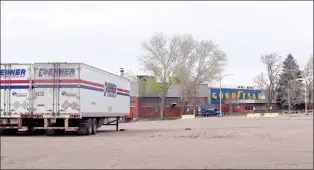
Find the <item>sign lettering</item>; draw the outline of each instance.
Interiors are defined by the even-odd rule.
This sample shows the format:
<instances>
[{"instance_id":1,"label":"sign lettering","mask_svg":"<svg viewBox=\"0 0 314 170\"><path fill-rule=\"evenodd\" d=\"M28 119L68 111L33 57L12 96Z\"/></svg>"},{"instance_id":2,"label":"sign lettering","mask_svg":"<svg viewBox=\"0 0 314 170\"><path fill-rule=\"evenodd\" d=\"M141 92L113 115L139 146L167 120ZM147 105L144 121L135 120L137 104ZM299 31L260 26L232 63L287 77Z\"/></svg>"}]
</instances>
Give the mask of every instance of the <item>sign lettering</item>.
<instances>
[{"instance_id":1,"label":"sign lettering","mask_svg":"<svg viewBox=\"0 0 314 170\"><path fill-rule=\"evenodd\" d=\"M262 100L262 91L258 89L233 89L223 88L222 87L221 92L219 88L211 88L210 92L211 104L220 104L220 98L223 105L225 102L225 100L246 100L250 99L257 100Z\"/></svg>"},{"instance_id":2,"label":"sign lettering","mask_svg":"<svg viewBox=\"0 0 314 170\"><path fill-rule=\"evenodd\" d=\"M0 72L0 76L4 76L17 77L24 77L26 74L26 69L1 69Z\"/></svg>"},{"instance_id":3,"label":"sign lettering","mask_svg":"<svg viewBox=\"0 0 314 170\"><path fill-rule=\"evenodd\" d=\"M44 76L53 77L53 76L68 77L75 76L75 68L47 68L49 69L45 68L40 68L38 73L38 77L46 77Z\"/></svg>"},{"instance_id":4,"label":"sign lettering","mask_svg":"<svg viewBox=\"0 0 314 170\"><path fill-rule=\"evenodd\" d=\"M44 92L42 91L38 92L35 92L35 96L44 96Z\"/></svg>"}]
</instances>

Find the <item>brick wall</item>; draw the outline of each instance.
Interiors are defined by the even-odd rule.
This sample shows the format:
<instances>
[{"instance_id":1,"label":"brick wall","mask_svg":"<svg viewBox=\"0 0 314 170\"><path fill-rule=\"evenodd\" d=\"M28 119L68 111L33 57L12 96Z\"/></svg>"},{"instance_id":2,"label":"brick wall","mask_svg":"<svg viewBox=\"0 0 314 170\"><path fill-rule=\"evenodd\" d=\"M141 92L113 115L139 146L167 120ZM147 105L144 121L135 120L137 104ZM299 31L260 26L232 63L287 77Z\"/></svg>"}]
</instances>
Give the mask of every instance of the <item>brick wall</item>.
<instances>
[{"instance_id":1,"label":"brick wall","mask_svg":"<svg viewBox=\"0 0 314 170\"><path fill-rule=\"evenodd\" d=\"M151 118L160 117L160 105L161 99L157 97L140 97L142 98L136 97L131 97L130 106L131 106L130 113L134 118ZM165 117L179 117L181 114L181 105L180 98L176 97L167 97L166 101L165 110ZM201 97L196 99L198 105L202 105L208 102L206 97ZM174 103L176 103L176 106L170 106Z\"/></svg>"},{"instance_id":2,"label":"brick wall","mask_svg":"<svg viewBox=\"0 0 314 170\"><path fill-rule=\"evenodd\" d=\"M140 118L156 118L160 117L160 107L139 107L138 116ZM180 107L174 106L176 107L166 107L165 110L164 117L179 117L180 115Z\"/></svg>"},{"instance_id":3,"label":"brick wall","mask_svg":"<svg viewBox=\"0 0 314 170\"><path fill-rule=\"evenodd\" d=\"M255 107L255 111L253 112L265 112L266 110L261 107L265 106L265 104L263 104L257 103L253 104L246 103L244 104L238 104L233 106L232 109L232 113L252 113L253 111L253 107ZM229 112L229 109L227 105L226 104L222 104L222 111L225 112ZM277 110L277 108L276 104L273 104L272 109L273 110ZM220 107L218 103L216 106L216 110L217 108L219 111Z\"/></svg>"}]
</instances>

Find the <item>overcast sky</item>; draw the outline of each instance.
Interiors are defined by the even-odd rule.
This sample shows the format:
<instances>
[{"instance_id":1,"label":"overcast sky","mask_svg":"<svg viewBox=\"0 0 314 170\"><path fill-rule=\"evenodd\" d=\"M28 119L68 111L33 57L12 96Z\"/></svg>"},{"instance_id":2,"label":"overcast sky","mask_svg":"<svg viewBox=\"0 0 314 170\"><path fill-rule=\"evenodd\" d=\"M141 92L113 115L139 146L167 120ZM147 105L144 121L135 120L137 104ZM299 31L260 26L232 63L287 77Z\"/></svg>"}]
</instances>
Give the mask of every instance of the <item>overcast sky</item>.
<instances>
[{"instance_id":1,"label":"overcast sky","mask_svg":"<svg viewBox=\"0 0 314 170\"><path fill-rule=\"evenodd\" d=\"M302 2L293 1L272 2L268 1L254 2L174 2L104 2L90 2L86 1L72 2L5 2L1 1L1 62L9 62L20 63L57 61L72 62L82 62L118 74L119 68L123 67L135 73L141 73L136 57L143 53L140 45L142 41L149 38L154 32L163 32L167 35L190 33L197 39L212 40L222 48L228 56L228 65L224 73L233 73L234 75L224 79L222 84L243 85L251 85L254 77L265 69L260 61L260 55L275 52L285 57L288 53L292 53L302 68L313 51L313 1Z\"/></svg>"}]
</instances>

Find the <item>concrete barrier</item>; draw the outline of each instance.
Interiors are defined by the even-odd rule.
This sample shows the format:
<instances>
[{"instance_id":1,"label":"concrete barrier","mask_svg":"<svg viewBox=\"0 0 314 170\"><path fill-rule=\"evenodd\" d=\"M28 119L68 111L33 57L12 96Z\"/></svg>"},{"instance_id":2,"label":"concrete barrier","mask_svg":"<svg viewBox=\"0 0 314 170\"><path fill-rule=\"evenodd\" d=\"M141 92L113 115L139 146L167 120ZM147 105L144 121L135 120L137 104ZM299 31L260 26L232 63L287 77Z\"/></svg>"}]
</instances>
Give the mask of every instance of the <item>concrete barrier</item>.
<instances>
[{"instance_id":1,"label":"concrete barrier","mask_svg":"<svg viewBox=\"0 0 314 170\"><path fill-rule=\"evenodd\" d=\"M270 118L271 117L271 113L264 113L264 117L266 118Z\"/></svg>"},{"instance_id":2,"label":"concrete barrier","mask_svg":"<svg viewBox=\"0 0 314 170\"><path fill-rule=\"evenodd\" d=\"M182 115L182 117L180 118L185 119L195 119L195 115Z\"/></svg>"},{"instance_id":3,"label":"concrete barrier","mask_svg":"<svg viewBox=\"0 0 314 170\"><path fill-rule=\"evenodd\" d=\"M261 113L254 113L253 116L254 114L254 118L260 118L261 117Z\"/></svg>"},{"instance_id":4,"label":"concrete barrier","mask_svg":"<svg viewBox=\"0 0 314 170\"><path fill-rule=\"evenodd\" d=\"M275 117L279 117L279 113L272 113L272 116Z\"/></svg>"},{"instance_id":5,"label":"concrete barrier","mask_svg":"<svg viewBox=\"0 0 314 170\"><path fill-rule=\"evenodd\" d=\"M253 113L247 113L247 118L253 118Z\"/></svg>"},{"instance_id":6,"label":"concrete barrier","mask_svg":"<svg viewBox=\"0 0 314 170\"><path fill-rule=\"evenodd\" d=\"M279 113L264 113L264 117L267 118L272 118L280 116L279 115Z\"/></svg>"},{"instance_id":7,"label":"concrete barrier","mask_svg":"<svg viewBox=\"0 0 314 170\"><path fill-rule=\"evenodd\" d=\"M247 116L247 118L253 118L253 113L248 113Z\"/></svg>"},{"instance_id":8,"label":"concrete barrier","mask_svg":"<svg viewBox=\"0 0 314 170\"><path fill-rule=\"evenodd\" d=\"M248 113L247 116L247 118L261 118L259 117L270 118L279 117L279 113L264 113L263 117L261 113Z\"/></svg>"},{"instance_id":9,"label":"concrete barrier","mask_svg":"<svg viewBox=\"0 0 314 170\"><path fill-rule=\"evenodd\" d=\"M248 113L247 116L247 118L260 118L261 117L261 113Z\"/></svg>"}]
</instances>

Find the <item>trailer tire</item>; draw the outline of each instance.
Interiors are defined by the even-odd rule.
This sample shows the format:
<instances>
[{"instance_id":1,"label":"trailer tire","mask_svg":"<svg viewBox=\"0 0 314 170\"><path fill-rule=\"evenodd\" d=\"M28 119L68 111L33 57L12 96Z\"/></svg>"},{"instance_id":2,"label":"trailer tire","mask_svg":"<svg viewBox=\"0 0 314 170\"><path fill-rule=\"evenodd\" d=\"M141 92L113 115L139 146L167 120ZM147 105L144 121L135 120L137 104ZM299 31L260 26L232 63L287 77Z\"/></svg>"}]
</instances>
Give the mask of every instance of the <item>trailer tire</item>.
<instances>
[{"instance_id":1,"label":"trailer tire","mask_svg":"<svg viewBox=\"0 0 314 170\"><path fill-rule=\"evenodd\" d=\"M28 133L30 135L34 134L35 130L34 131L34 126L28 126L27 134Z\"/></svg>"},{"instance_id":2,"label":"trailer tire","mask_svg":"<svg viewBox=\"0 0 314 170\"><path fill-rule=\"evenodd\" d=\"M93 122L91 118L90 117L87 121L86 126L86 135L92 135L93 133Z\"/></svg>"},{"instance_id":3,"label":"trailer tire","mask_svg":"<svg viewBox=\"0 0 314 170\"><path fill-rule=\"evenodd\" d=\"M80 120L79 125L79 127L77 131L78 131L78 135L85 135L86 133L86 124L85 120Z\"/></svg>"},{"instance_id":4,"label":"trailer tire","mask_svg":"<svg viewBox=\"0 0 314 170\"><path fill-rule=\"evenodd\" d=\"M77 131L78 135L84 135L85 133L85 129L84 129L80 127L79 127Z\"/></svg>"},{"instance_id":5,"label":"trailer tire","mask_svg":"<svg viewBox=\"0 0 314 170\"><path fill-rule=\"evenodd\" d=\"M45 133L47 136L55 135L56 133L55 129L47 129L46 128Z\"/></svg>"},{"instance_id":6,"label":"trailer tire","mask_svg":"<svg viewBox=\"0 0 314 170\"><path fill-rule=\"evenodd\" d=\"M94 118L92 120L92 134L96 134L97 132L97 120L98 119Z\"/></svg>"},{"instance_id":7,"label":"trailer tire","mask_svg":"<svg viewBox=\"0 0 314 170\"><path fill-rule=\"evenodd\" d=\"M86 120L81 120L80 124L79 125L78 134L81 135L91 135L92 133L92 121L90 118Z\"/></svg>"},{"instance_id":8,"label":"trailer tire","mask_svg":"<svg viewBox=\"0 0 314 170\"><path fill-rule=\"evenodd\" d=\"M55 132L55 134L60 135L64 135L65 133L65 129L56 129Z\"/></svg>"}]
</instances>

